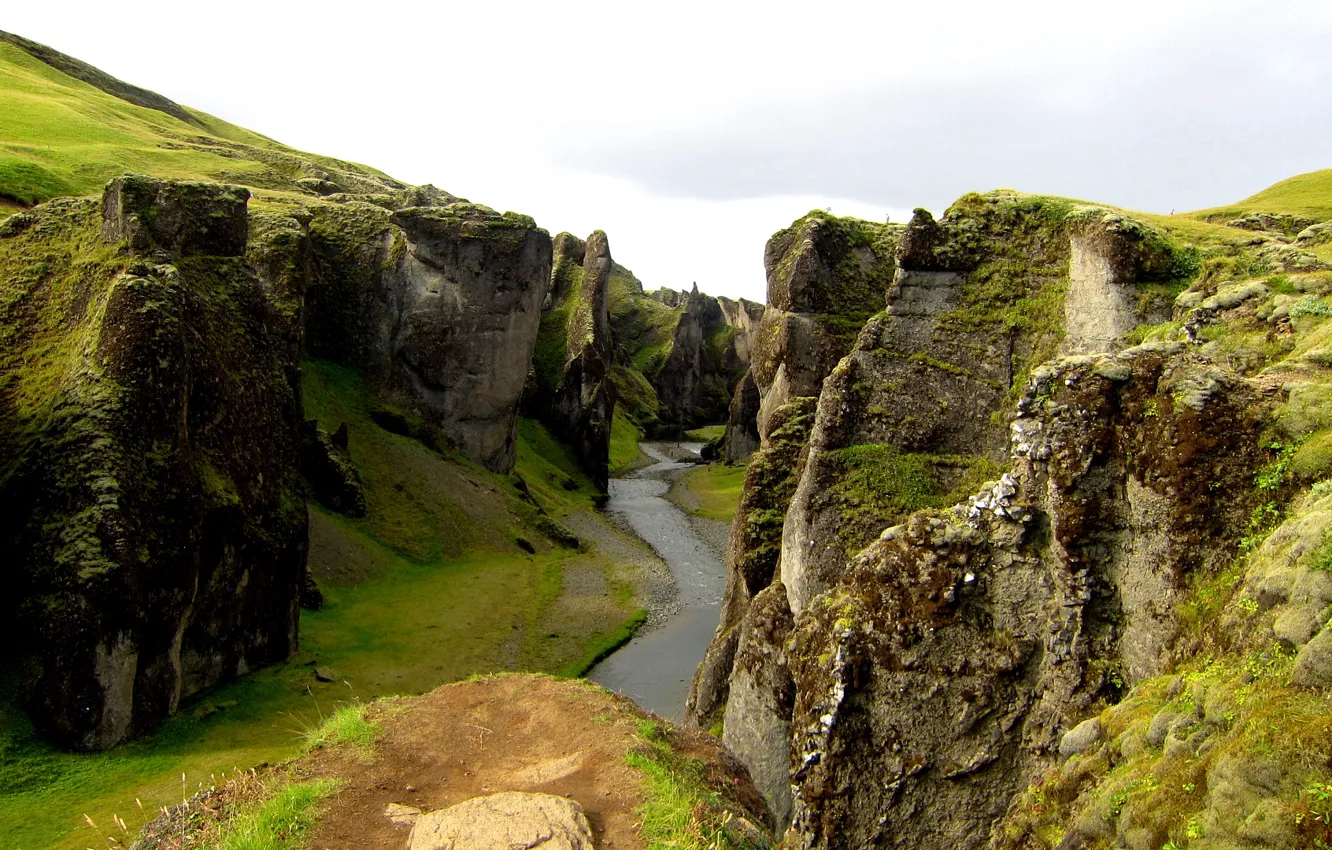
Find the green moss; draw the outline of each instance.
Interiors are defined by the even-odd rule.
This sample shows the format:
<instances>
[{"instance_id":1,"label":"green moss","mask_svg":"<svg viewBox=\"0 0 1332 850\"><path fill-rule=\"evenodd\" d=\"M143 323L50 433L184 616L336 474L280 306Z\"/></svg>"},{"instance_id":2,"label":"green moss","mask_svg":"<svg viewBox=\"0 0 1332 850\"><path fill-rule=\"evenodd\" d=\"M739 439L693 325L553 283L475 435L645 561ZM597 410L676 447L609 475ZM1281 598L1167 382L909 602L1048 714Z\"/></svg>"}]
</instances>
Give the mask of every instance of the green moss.
<instances>
[{"instance_id":1,"label":"green moss","mask_svg":"<svg viewBox=\"0 0 1332 850\"><path fill-rule=\"evenodd\" d=\"M660 371L670 353L674 332L684 308L672 308L644 295L641 284L629 270L617 264L613 266L608 287L608 309L618 342L625 350L634 369L651 379Z\"/></svg>"},{"instance_id":2,"label":"green moss","mask_svg":"<svg viewBox=\"0 0 1332 850\"><path fill-rule=\"evenodd\" d=\"M660 403L655 389L639 370L616 362L611 367L609 376L615 389L617 414L622 414L646 431L657 424Z\"/></svg>"},{"instance_id":3,"label":"green moss","mask_svg":"<svg viewBox=\"0 0 1332 850\"><path fill-rule=\"evenodd\" d=\"M769 445L751 456L746 472L738 514L742 519L743 542L736 566L755 592L769 583L781 549L781 536L786 513L798 483L795 472L813 423L817 399L799 396L773 413Z\"/></svg>"},{"instance_id":4,"label":"green moss","mask_svg":"<svg viewBox=\"0 0 1332 850\"><path fill-rule=\"evenodd\" d=\"M1002 469L987 458L968 456L945 456L916 453L902 453L890 446L878 444L861 444L827 452L833 485L815 498L820 502L837 506L844 519L837 532L848 555L864 547L871 531L875 533L916 511L947 506L976 491L984 481L998 476Z\"/></svg>"}]
</instances>

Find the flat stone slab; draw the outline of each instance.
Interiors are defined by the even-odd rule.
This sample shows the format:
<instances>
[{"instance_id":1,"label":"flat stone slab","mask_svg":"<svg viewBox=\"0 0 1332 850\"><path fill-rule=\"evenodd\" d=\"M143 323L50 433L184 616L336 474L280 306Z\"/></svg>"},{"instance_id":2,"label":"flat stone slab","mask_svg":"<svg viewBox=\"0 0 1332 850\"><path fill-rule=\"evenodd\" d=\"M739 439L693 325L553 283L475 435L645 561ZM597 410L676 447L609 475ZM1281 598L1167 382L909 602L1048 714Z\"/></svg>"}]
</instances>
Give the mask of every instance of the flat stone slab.
<instances>
[{"instance_id":1,"label":"flat stone slab","mask_svg":"<svg viewBox=\"0 0 1332 850\"><path fill-rule=\"evenodd\" d=\"M590 826L581 806L573 800L549 794L518 792L503 792L487 796L473 798L457 805L419 816L411 835L410 850L512 850L516 848L540 848L544 850L592 850L594 845Z\"/></svg>"}]
</instances>

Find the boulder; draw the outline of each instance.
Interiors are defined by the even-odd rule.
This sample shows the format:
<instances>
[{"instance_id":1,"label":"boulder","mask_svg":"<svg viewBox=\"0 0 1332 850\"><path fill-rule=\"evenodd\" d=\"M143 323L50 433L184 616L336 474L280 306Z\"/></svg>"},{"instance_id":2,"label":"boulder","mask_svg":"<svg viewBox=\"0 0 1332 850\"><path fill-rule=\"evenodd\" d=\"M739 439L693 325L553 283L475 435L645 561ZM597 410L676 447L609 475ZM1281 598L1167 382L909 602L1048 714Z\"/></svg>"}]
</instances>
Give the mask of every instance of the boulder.
<instances>
[{"instance_id":1,"label":"boulder","mask_svg":"<svg viewBox=\"0 0 1332 850\"><path fill-rule=\"evenodd\" d=\"M1061 756L1069 756L1084 753L1100 740L1102 733L1101 724L1099 718L1089 718L1064 734L1059 741L1058 750Z\"/></svg>"},{"instance_id":2,"label":"boulder","mask_svg":"<svg viewBox=\"0 0 1332 850\"><path fill-rule=\"evenodd\" d=\"M348 453L348 436L345 422L333 436L318 428L316 421L306 421L301 429L301 469L315 499L327 508L351 517L364 517L366 510L365 495L358 472Z\"/></svg>"},{"instance_id":3,"label":"boulder","mask_svg":"<svg viewBox=\"0 0 1332 850\"><path fill-rule=\"evenodd\" d=\"M1325 627L1322 631L1299 650L1291 679L1294 684L1312 688L1327 689L1332 688L1332 627Z\"/></svg>"},{"instance_id":4,"label":"boulder","mask_svg":"<svg viewBox=\"0 0 1332 850\"><path fill-rule=\"evenodd\" d=\"M249 189L224 184L161 180L140 175L129 175L111 180L104 189L102 236L107 243L124 243L131 251L171 259L196 255L233 257L245 254L248 232L247 209Z\"/></svg>"},{"instance_id":5,"label":"boulder","mask_svg":"<svg viewBox=\"0 0 1332 850\"><path fill-rule=\"evenodd\" d=\"M591 828L581 806L573 800L548 794L521 792L504 792L482 797L477 797L451 807L419 816L411 832L410 850L506 850L539 847L543 850L593 850L594 844Z\"/></svg>"}]
</instances>

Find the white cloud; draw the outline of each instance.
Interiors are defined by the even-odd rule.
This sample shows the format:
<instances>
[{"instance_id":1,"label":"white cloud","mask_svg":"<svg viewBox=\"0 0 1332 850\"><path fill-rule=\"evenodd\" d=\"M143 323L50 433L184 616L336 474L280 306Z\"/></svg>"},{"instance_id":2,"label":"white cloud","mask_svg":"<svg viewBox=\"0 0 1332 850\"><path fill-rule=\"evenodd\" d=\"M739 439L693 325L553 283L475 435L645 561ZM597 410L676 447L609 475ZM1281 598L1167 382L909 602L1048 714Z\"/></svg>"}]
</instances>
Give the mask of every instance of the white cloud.
<instances>
[{"instance_id":1,"label":"white cloud","mask_svg":"<svg viewBox=\"0 0 1332 850\"><path fill-rule=\"evenodd\" d=\"M220 6L167 2L77 2L7 8L0 27L39 40L133 82L300 148L360 161L412 182L429 182L488 205L527 212L552 231L606 229L615 255L651 287L699 284L706 292L763 297L762 252L765 237L813 206L874 218L922 205L938 210L962 191L1007 185L1164 210L1235 200L1296 171L1332 166L1325 152L1332 116L1324 91L1331 69L1332 3L1295 0L1260 9L1235 0L909 4L853 2L504 3L294 3L236 0Z\"/></svg>"}]
</instances>

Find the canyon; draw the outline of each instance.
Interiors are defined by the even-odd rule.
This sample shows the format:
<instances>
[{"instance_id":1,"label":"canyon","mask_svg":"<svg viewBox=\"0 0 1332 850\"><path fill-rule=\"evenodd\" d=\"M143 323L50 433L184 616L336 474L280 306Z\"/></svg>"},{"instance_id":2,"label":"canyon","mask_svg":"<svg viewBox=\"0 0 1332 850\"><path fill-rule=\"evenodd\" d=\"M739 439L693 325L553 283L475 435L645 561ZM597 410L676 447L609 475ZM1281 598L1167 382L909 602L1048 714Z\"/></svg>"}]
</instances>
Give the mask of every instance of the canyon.
<instances>
[{"instance_id":1,"label":"canyon","mask_svg":"<svg viewBox=\"0 0 1332 850\"><path fill-rule=\"evenodd\" d=\"M703 782L683 820L722 848L1316 848L1332 842L1332 348L1332 171L1302 176L1230 207L1168 217L1010 190L965 194L937 217L922 208L901 225L808 212L764 246L767 304L645 285L612 255L610 234L548 234L533 219L283 146L121 82L41 45L0 33L4 77L114 111L158 151L187 151L189 172L66 174L45 160L0 161L8 205L0 236L0 535L11 583L3 605L7 698L46 743L7 731L2 751L105 765L180 724L235 710L210 696L266 678L366 710L339 686L373 680L377 695L426 690L474 674L535 670L603 681L669 716L689 688L677 729L586 686L509 676L450 686L401 702L418 729L374 702L393 761L426 770L427 728L462 729L461 704L522 727L551 759L579 759L512 706L561 699L587 707L558 715L589 742L603 716L616 741L597 758ZM720 422L724 433L696 446L714 471L745 468L724 552L714 553L660 497L679 466L659 443ZM392 779L316 743L293 764L351 784L347 797L382 808ZM0 802L36 806L42 792L36 768L0 775ZM355 644L388 644L444 626L393 661L356 661ZM635 841L629 795L615 804L615 837ZM461 794L439 776L431 807ZM323 629L307 661L303 625ZM362 665L347 678L328 658ZM433 646L430 671L410 667Z\"/></svg>"}]
</instances>

